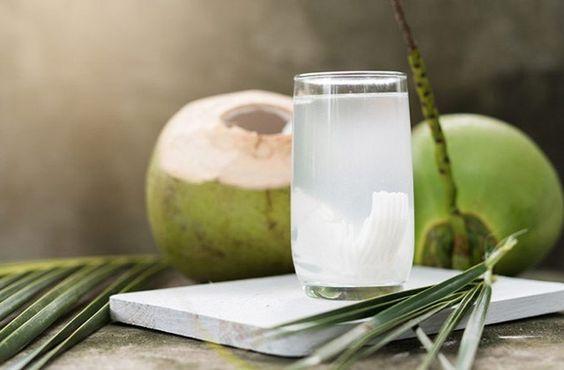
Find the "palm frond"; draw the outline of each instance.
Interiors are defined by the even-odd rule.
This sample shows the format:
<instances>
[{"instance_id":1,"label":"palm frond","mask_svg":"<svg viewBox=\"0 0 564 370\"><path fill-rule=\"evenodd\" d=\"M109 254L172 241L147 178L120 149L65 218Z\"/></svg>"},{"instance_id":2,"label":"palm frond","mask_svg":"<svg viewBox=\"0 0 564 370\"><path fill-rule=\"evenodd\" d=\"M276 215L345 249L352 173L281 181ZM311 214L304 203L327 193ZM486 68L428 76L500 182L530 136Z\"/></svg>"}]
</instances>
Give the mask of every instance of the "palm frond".
<instances>
[{"instance_id":1,"label":"palm frond","mask_svg":"<svg viewBox=\"0 0 564 370\"><path fill-rule=\"evenodd\" d=\"M21 272L17 273L13 273L7 274L1 277L0 280L0 289L3 289L10 286L13 283L24 277L27 273L28 272Z\"/></svg>"},{"instance_id":2,"label":"palm frond","mask_svg":"<svg viewBox=\"0 0 564 370\"><path fill-rule=\"evenodd\" d=\"M485 278L475 305L470 315L460 343L460 346L457 358L456 367L457 370L469 370L472 366L474 359L481 337L485 323L487 312L491 298L492 291L491 282L491 269Z\"/></svg>"},{"instance_id":3,"label":"palm frond","mask_svg":"<svg viewBox=\"0 0 564 370\"><path fill-rule=\"evenodd\" d=\"M426 357L424 359L422 363L418 368L418 370L423 370L428 369L435 359L445 341L469 310L474 304L483 286L483 282L468 291L460 303L451 313L447 318L439 330L438 334L435 338L434 342Z\"/></svg>"},{"instance_id":4,"label":"palm frond","mask_svg":"<svg viewBox=\"0 0 564 370\"><path fill-rule=\"evenodd\" d=\"M3 320L27 302L35 295L47 287L70 274L77 267L66 267L62 268L56 268L35 279L23 288L15 292L4 300L0 302L0 320Z\"/></svg>"},{"instance_id":5,"label":"palm frond","mask_svg":"<svg viewBox=\"0 0 564 370\"><path fill-rule=\"evenodd\" d=\"M0 302L1 302L26 286L34 280L43 275L46 274L46 271L37 271L27 274L20 274L21 276L0 290Z\"/></svg>"},{"instance_id":6,"label":"palm frond","mask_svg":"<svg viewBox=\"0 0 564 370\"><path fill-rule=\"evenodd\" d=\"M22 369L37 359L33 367L42 366L41 358L51 354L49 359L53 358L52 350L59 348L57 354L69 347L69 339L74 338L75 344L78 338L83 339L87 333L104 325L110 321L108 305L109 296L115 293L137 289L151 277L160 272L166 267L157 256L135 255L133 256L100 256L0 264L0 332L0 365L38 338L56 322L86 301L85 307L65 324L63 328L49 338L33 351L11 366L15 369ZM104 320L96 321L92 318L103 316ZM62 348L57 347L64 342L68 344ZM97 290L102 291L93 297ZM81 328L88 323L87 327Z\"/></svg>"},{"instance_id":7,"label":"palm frond","mask_svg":"<svg viewBox=\"0 0 564 370\"><path fill-rule=\"evenodd\" d=\"M481 263L441 283L426 289L380 312L341 336L334 339L317 350L308 358L303 362L313 365L315 365L327 360L348 349L351 345L367 335L367 333L373 333L377 328L380 332L378 334L392 328L399 321L410 319L410 315L415 313L424 308L448 297L480 276L487 270L485 263Z\"/></svg>"},{"instance_id":8,"label":"palm frond","mask_svg":"<svg viewBox=\"0 0 564 370\"><path fill-rule=\"evenodd\" d=\"M427 351L431 351L432 347L433 347L433 343L420 326L419 325L415 327L414 333L420 342ZM450 362L440 351L437 356L443 370L453 370L454 366Z\"/></svg>"},{"instance_id":9,"label":"palm frond","mask_svg":"<svg viewBox=\"0 0 564 370\"><path fill-rule=\"evenodd\" d=\"M517 242L516 233L503 240L484 261L445 281L417 292L408 292L404 295L398 296L391 295L365 301L358 304L342 308L289 323L273 328L274 332L286 330L294 334L349 317L357 319L371 310L376 313L345 333L331 340L317 349L309 356L295 364L293 368L301 368L316 365L340 355L337 361L338 367L345 368L356 360L375 351L407 330L412 328L429 317L447 308L455 307L443 325L436 341L426 358L424 366L428 366L437 355L446 338L475 303L472 316L477 316L467 335L468 339L461 350L461 357L464 365L471 364L477 345L471 339L481 335L485 314L491 293L491 282L489 278L493 267ZM486 273L488 282L476 283ZM374 340L371 346L363 348Z\"/></svg>"},{"instance_id":10,"label":"palm frond","mask_svg":"<svg viewBox=\"0 0 564 370\"><path fill-rule=\"evenodd\" d=\"M88 265L97 265L112 264L123 265L135 263L141 263L154 261L157 257L153 255L108 255L106 256L95 256L71 258L64 258L37 260L18 262L10 262L0 264L0 276L2 275L18 273L27 273L31 271L44 270L48 270L53 268L72 267L80 267Z\"/></svg>"},{"instance_id":11,"label":"palm frond","mask_svg":"<svg viewBox=\"0 0 564 370\"><path fill-rule=\"evenodd\" d=\"M273 329L279 329L284 334L290 334L294 332L319 328L332 325L343 322L347 322L370 317L383 310L405 299L426 289L427 287L412 289L389 294L369 299L337 309L279 325Z\"/></svg>"},{"instance_id":12,"label":"palm frond","mask_svg":"<svg viewBox=\"0 0 564 370\"><path fill-rule=\"evenodd\" d=\"M152 263L135 266L124 273L112 284L101 293L88 305L80 312L75 316L58 332L45 343L33 352L20 361L12 370L21 369L47 351L47 353L36 361L30 368L33 369L39 369L58 355L67 350L87 337L95 331L110 322L109 305L108 299L113 294L130 291L137 289L150 278L164 269L165 265L158 263Z\"/></svg>"},{"instance_id":13,"label":"palm frond","mask_svg":"<svg viewBox=\"0 0 564 370\"><path fill-rule=\"evenodd\" d=\"M412 328L443 310L453 306L459 302L463 296L459 295L446 301L433 304L413 314L412 318L399 325L390 331L386 332L379 337L366 348L362 348L376 336L370 332L366 337L354 344L337 359L336 363L339 369L345 369L351 366L358 359L366 357L380 349L385 345L398 337L402 334L412 329ZM380 333L376 329L373 333Z\"/></svg>"}]
</instances>

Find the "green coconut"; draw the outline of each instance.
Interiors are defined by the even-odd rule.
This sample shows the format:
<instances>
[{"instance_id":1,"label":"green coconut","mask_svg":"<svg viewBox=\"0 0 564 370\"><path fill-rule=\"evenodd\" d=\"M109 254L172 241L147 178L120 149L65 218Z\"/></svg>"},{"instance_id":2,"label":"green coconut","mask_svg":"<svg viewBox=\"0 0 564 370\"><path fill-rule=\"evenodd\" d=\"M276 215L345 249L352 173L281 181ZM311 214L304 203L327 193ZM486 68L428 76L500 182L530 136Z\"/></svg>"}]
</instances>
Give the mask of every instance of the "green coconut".
<instances>
[{"instance_id":1,"label":"green coconut","mask_svg":"<svg viewBox=\"0 0 564 370\"><path fill-rule=\"evenodd\" d=\"M187 104L167 123L158 140L147 174L147 200L149 219L155 241L171 264L190 278L200 281L215 281L268 275L292 271L290 247L290 201L289 187L291 175L291 135L281 133L291 116L292 102L290 97L262 91L245 91L201 99Z\"/></svg>"},{"instance_id":2,"label":"green coconut","mask_svg":"<svg viewBox=\"0 0 564 370\"><path fill-rule=\"evenodd\" d=\"M508 124L496 119L474 114L452 114L441 116L440 122L448 145L454 180L458 189L458 206L464 217L469 237L469 255L471 263L476 263L483 258L484 251L505 236L522 229L528 230L515 247L497 266L497 272L510 275L517 274L541 260L555 243L559 236L563 220L563 200L561 184L554 168L539 148L522 132ZM415 263L443 267L453 267L452 255L453 237L447 222L448 215L444 205L444 192L434 156L435 147L428 125L422 123L415 128L412 134L415 199Z\"/></svg>"}]
</instances>

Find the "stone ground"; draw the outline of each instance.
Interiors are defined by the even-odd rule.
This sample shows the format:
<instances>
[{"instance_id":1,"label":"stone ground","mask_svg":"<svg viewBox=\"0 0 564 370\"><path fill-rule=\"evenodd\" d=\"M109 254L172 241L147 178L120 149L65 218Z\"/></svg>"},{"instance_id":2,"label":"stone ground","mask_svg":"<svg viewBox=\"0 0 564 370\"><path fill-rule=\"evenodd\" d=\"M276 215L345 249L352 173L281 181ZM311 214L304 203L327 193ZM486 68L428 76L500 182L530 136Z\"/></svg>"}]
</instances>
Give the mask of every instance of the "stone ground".
<instances>
[{"instance_id":1,"label":"stone ground","mask_svg":"<svg viewBox=\"0 0 564 370\"><path fill-rule=\"evenodd\" d=\"M210 369L281 369L286 365L291 364L291 360L278 358L241 350L220 347L197 341L163 333L119 325L109 325L92 336L62 356L49 367L54 370L79 369ZM545 369L564 369L564 314L555 314L541 317L487 327L483 336L475 368L480 369L516 370ZM405 340L389 345L383 350L356 365L353 369L415 369L425 353L416 340ZM449 357L455 355L458 336L448 341L444 353Z\"/></svg>"},{"instance_id":2,"label":"stone ground","mask_svg":"<svg viewBox=\"0 0 564 370\"><path fill-rule=\"evenodd\" d=\"M162 369L281 369L293 361L289 359L279 358L236 349L217 346L173 335L121 325L113 324L105 327L54 361L49 368L55 370L80 369L133 369L137 370ZM485 329L475 365L475 369L523 370L538 369L564 369L564 312L545 316L490 326ZM421 360L425 352L416 340L406 340L390 344L379 352L355 365L353 369L414 369ZM448 340L444 349L444 354L452 359L456 352L460 332ZM564 280L564 274L554 274L549 277L555 280Z\"/></svg>"}]
</instances>

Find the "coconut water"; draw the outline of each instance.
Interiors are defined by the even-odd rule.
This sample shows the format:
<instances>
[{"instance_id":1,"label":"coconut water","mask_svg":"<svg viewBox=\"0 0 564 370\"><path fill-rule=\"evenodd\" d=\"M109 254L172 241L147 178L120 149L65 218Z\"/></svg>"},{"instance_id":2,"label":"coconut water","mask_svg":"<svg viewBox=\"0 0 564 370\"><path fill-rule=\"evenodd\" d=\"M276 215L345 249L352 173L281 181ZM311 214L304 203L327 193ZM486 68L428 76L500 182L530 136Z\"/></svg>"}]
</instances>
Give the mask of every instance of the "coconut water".
<instances>
[{"instance_id":1,"label":"coconut water","mask_svg":"<svg viewBox=\"0 0 564 370\"><path fill-rule=\"evenodd\" d=\"M413 193L409 111L407 92L365 93L301 96L294 97L292 207L292 253L297 274L304 285L330 287L372 287L400 285L407 279L413 259Z\"/></svg>"}]
</instances>

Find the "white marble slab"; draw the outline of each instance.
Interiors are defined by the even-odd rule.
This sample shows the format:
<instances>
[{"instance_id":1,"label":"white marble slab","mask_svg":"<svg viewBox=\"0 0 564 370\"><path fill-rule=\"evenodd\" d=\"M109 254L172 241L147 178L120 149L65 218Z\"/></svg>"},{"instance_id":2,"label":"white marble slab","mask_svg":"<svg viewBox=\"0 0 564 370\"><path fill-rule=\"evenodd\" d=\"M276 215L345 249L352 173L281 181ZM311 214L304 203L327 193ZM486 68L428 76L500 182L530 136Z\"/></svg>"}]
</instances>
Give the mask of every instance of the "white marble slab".
<instances>
[{"instance_id":1,"label":"white marble slab","mask_svg":"<svg viewBox=\"0 0 564 370\"><path fill-rule=\"evenodd\" d=\"M146 291L115 295L110 298L111 317L116 321L188 337L279 356L296 357L308 354L312 349L332 336L349 328L349 324L305 334L274 339L257 339L256 332L276 325L354 303L350 301L332 301L310 298L305 295L295 275L278 276ZM506 277L498 277L493 290L492 303L488 312L487 323L492 324L564 310L564 284ZM456 271L422 267L415 267L405 288L410 289L440 282L454 275ZM441 321L441 317L434 317L422 326L429 334L437 331Z\"/></svg>"}]
</instances>

